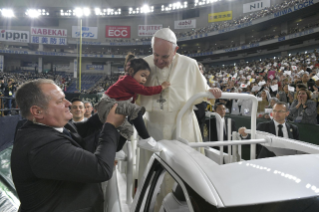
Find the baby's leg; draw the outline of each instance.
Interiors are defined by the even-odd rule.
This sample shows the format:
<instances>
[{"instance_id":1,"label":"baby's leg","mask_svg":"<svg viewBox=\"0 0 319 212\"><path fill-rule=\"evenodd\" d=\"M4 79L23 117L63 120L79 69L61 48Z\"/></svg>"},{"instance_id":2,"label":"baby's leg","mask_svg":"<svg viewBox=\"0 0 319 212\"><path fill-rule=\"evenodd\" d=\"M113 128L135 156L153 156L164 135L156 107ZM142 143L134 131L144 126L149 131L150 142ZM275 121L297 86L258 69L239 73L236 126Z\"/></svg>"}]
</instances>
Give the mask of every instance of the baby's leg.
<instances>
[{"instance_id":1,"label":"baby's leg","mask_svg":"<svg viewBox=\"0 0 319 212\"><path fill-rule=\"evenodd\" d=\"M149 138L150 136L146 128L144 121L142 117L142 113L140 112L139 111L138 117L135 119L131 121L135 127L137 131L139 136L143 139Z\"/></svg>"}]
</instances>

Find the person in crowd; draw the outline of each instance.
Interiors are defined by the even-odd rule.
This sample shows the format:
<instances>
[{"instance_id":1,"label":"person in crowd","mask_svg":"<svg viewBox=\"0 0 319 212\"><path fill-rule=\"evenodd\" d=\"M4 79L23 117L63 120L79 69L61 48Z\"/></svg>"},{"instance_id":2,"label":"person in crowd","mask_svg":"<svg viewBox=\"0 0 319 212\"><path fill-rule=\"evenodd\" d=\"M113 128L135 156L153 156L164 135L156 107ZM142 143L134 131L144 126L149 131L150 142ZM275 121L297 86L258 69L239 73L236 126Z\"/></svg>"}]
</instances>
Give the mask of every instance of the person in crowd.
<instances>
[{"instance_id":1,"label":"person in crowd","mask_svg":"<svg viewBox=\"0 0 319 212\"><path fill-rule=\"evenodd\" d=\"M7 84L5 85L4 86L3 92L5 97L8 97L5 100L5 106L8 110L8 111L4 113L7 115L11 115L12 113L11 108L12 110L12 103L13 99L12 99L15 95L16 88L14 82L14 80L13 79L9 79Z\"/></svg>"},{"instance_id":2,"label":"person in crowd","mask_svg":"<svg viewBox=\"0 0 319 212\"><path fill-rule=\"evenodd\" d=\"M88 118L92 116L93 108L93 107L92 103L88 101L84 101L84 105L85 109L84 117L88 119Z\"/></svg>"},{"instance_id":3,"label":"person in crowd","mask_svg":"<svg viewBox=\"0 0 319 212\"><path fill-rule=\"evenodd\" d=\"M305 71L307 72L304 72L303 76L302 74L301 82L298 83L301 83L306 86L306 88L310 91L314 91L313 88L314 84L315 86L315 81L309 77L309 72Z\"/></svg>"},{"instance_id":4,"label":"person in crowd","mask_svg":"<svg viewBox=\"0 0 319 212\"><path fill-rule=\"evenodd\" d=\"M196 105L195 104L196 110L194 110L196 116L200 129L202 136L205 136L203 135L205 120L206 120L206 116L205 114L208 103L205 101L204 101L200 103ZM205 68L202 63L198 62L198 66L200 71L204 76L205 70Z\"/></svg>"},{"instance_id":5,"label":"person in crowd","mask_svg":"<svg viewBox=\"0 0 319 212\"><path fill-rule=\"evenodd\" d=\"M84 115L85 111L85 107L83 101L78 98L73 98L71 101L72 105L71 106L71 112L73 116L72 122L75 123L79 122L83 122L87 120L87 119Z\"/></svg>"},{"instance_id":6,"label":"person in crowd","mask_svg":"<svg viewBox=\"0 0 319 212\"><path fill-rule=\"evenodd\" d=\"M104 93L109 97L118 101L129 100L131 99L134 104L137 94L146 95L148 96L158 94L162 92L170 86L170 83L166 81L156 86L144 86L150 74L150 68L148 64L145 60L141 59L132 59L129 63L129 69L124 77L122 77ZM138 141L138 146L142 147L155 152L162 150L152 136L150 136L146 128L142 117L144 112L140 111L137 118L132 121L139 135L142 139Z\"/></svg>"},{"instance_id":7,"label":"person in crowd","mask_svg":"<svg viewBox=\"0 0 319 212\"><path fill-rule=\"evenodd\" d=\"M11 168L13 181L21 203L19 211L31 211L35 212L52 211L90 211L103 212L104 208L104 197L100 183L110 179L112 175L114 162L116 151L120 150L124 144L119 143L119 134L116 128L124 121L125 117L115 113L117 105L112 108L104 123L101 123L97 115L90 118L87 122L75 123L76 128L79 136L83 138L100 131L97 142L90 142L84 145L72 136L64 127L73 116L70 112L71 103L66 99L62 90L52 80L41 79L28 82L24 84L17 90L16 97L17 102L20 108L21 115L28 120L17 132L14 143L11 158ZM91 152L82 146L90 146Z\"/></svg>"},{"instance_id":8,"label":"person in crowd","mask_svg":"<svg viewBox=\"0 0 319 212\"><path fill-rule=\"evenodd\" d=\"M251 116L252 108L252 102L251 100L247 100L239 99L237 103L238 103L239 111L240 109L240 114L244 116ZM249 93L247 89L245 88L243 88L241 92L244 93Z\"/></svg>"},{"instance_id":9,"label":"person in crowd","mask_svg":"<svg viewBox=\"0 0 319 212\"><path fill-rule=\"evenodd\" d=\"M232 105L231 111L230 113L234 115L239 115L240 113L240 108L239 110L240 105L239 107L238 102L239 100L237 99L233 99L232 102L231 106ZM232 87L231 92L235 92L235 88L233 88Z\"/></svg>"},{"instance_id":10,"label":"person in crowd","mask_svg":"<svg viewBox=\"0 0 319 212\"><path fill-rule=\"evenodd\" d=\"M260 96L261 94L262 101L260 101L258 102L257 113L263 113L265 112L265 108L267 108L269 106L270 102L270 95L268 91L266 90L262 90Z\"/></svg>"},{"instance_id":11,"label":"person in crowd","mask_svg":"<svg viewBox=\"0 0 319 212\"><path fill-rule=\"evenodd\" d=\"M228 122L225 118L226 112L226 105L223 103L219 103L221 102L214 104L214 111L219 114L222 120L221 126L223 127L223 140L228 140L228 128L231 127L231 132L233 131L237 131L237 129L235 127L235 121L233 120L231 120L231 126L228 126ZM210 131L211 129L211 137L210 141L219 141L218 136L217 119L212 119L211 122L210 127L211 125Z\"/></svg>"},{"instance_id":12,"label":"person in crowd","mask_svg":"<svg viewBox=\"0 0 319 212\"><path fill-rule=\"evenodd\" d=\"M257 130L270 133L279 137L289 138L292 139L299 140L299 132L298 127L294 125L286 122L286 118L287 118L289 114L289 110L287 104L284 102L279 102L274 105L272 113L273 113L273 120L259 123L257 126ZM275 156L275 154L271 152L262 146L261 145L257 145L257 158L262 158L266 157ZM245 134L246 127L242 127L237 130L243 139L250 139L250 137L246 132Z\"/></svg>"},{"instance_id":13,"label":"person in crowd","mask_svg":"<svg viewBox=\"0 0 319 212\"><path fill-rule=\"evenodd\" d=\"M279 88L278 82L276 79L272 80L271 82L271 86L268 87L270 88L269 89L269 95L275 97L277 95L278 91L278 89L273 91L272 88L273 87L270 87L276 85L278 85Z\"/></svg>"},{"instance_id":14,"label":"person in crowd","mask_svg":"<svg viewBox=\"0 0 319 212\"><path fill-rule=\"evenodd\" d=\"M291 116L294 122L299 123L316 124L317 122L316 116L317 112L316 101L315 103L312 99L311 101L311 95L309 91L304 88L300 88L297 92L297 99L293 101L292 106L291 104L290 110Z\"/></svg>"},{"instance_id":15,"label":"person in crowd","mask_svg":"<svg viewBox=\"0 0 319 212\"><path fill-rule=\"evenodd\" d=\"M280 101L284 102L289 103L291 104L293 100L294 94L293 92L289 92L288 88L288 84L287 84L283 87L283 91L278 92L276 96L279 100Z\"/></svg>"}]
</instances>

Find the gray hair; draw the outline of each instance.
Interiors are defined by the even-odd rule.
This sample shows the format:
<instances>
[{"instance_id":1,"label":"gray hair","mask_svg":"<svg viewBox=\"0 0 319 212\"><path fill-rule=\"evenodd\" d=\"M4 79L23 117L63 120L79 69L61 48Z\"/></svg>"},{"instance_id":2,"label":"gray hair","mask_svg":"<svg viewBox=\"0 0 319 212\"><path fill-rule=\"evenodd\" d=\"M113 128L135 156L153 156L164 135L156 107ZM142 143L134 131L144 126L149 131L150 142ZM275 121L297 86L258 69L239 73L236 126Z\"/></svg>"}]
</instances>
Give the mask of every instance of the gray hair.
<instances>
[{"instance_id":1,"label":"gray hair","mask_svg":"<svg viewBox=\"0 0 319 212\"><path fill-rule=\"evenodd\" d=\"M271 97L269 101L270 101L274 100L277 104L279 101L279 99L275 97Z\"/></svg>"},{"instance_id":2,"label":"gray hair","mask_svg":"<svg viewBox=\"0 0 319 212\"><path fill-rule=\"evenodd\" d=\"M157 38L153 36L151 40L151 48L154 49L155 38ZM172 44L172 46L173 52L175 49L178 45L175 43L174 43L167 41L168 42ZM159 39L161 39L160 37Z\"/></svg>"},{"instance_id":3,"label":"gray hair","mask_svg":"<svg viewBox=\"0 0 319 212\"><path fill-rule=\"evenodd\" d=\"M83 101L84 105L88 103L92 106L90 107L93 107L93 104L89 101L84 101L84 103Z\"/></svg>"},{"instance_id":4,"label":"gray hair","mask_svg":"<svg viewBox=\"0 0 319 212\"><path fill-rule=\"evenodd\" d=\"M45 95L42 91L41 86L43 84L53 84L55 85L54 81L47 79L39 79L31 81L25 83L19 87L16 93L16 101L20 108L21 115L26 118L30 116L31 115L30 110L30 109L33 105L37 105L45 110L47 107L50 97Z\"/></svg>"}]
</instances>

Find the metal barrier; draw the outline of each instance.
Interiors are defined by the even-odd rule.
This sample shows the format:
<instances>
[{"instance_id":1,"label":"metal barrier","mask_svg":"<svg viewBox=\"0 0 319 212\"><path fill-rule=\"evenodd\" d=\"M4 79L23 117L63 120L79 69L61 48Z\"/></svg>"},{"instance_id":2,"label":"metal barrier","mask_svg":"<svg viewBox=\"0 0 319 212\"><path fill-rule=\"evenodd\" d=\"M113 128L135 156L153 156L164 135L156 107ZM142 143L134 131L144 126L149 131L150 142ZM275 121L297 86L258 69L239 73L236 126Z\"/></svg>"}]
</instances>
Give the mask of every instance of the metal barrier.
<instances>
[{"instance_id":1,"label":"metal barrier","mask_svg":"<svg viewBox=\"0 0 319 212\"><path fill-rule=\"evenodd\" d=\"M209 92L202 92L195 95L189 99L180 111L177 117L176 138L180 141L188 145L193 147L224 146L248 144L252 144L251 145L250 159L256 159L256 144L261 143L266 143L270 141L266 138L260 139L256 139L256 118L257 108L258 102L256 97L252 95L248 94L228 93L222 93L221 99L248 99L252 101L251 125L251 139L243 141L241 140L234 140L230 142L232 143L222 141L218 142L193 143L191 143L181 137L181 122L182 118L185 113L193 104L197 99L206 97L212 99L216 98ZM232 132L228 131L229 139ZM221 151L220 156L222 157L223 153ZM219 130L219 134L223 132ZM222 158L219 162L221 163ZM230 149L228 147L228 152ZM229 159L231 159L231 155L230 157Z\"/></svg>"},{"instance_id":2,"label":"metal barrier","mask_svg":"<svg viewBox=\"0 0 319 212\"><path fill-rule=\"evenodd\" d=\"M13 100L15 99L14 97L10 97L0 96L0 112L1 116L4 116L4 112L7 111L11 111L11 113L14 111L18 111L21 109L19 108L12 108L12 106L11 104L11 108L6 108L6 104L7 100L11 100L9 99Z\"/></svg>"}]
</instances>

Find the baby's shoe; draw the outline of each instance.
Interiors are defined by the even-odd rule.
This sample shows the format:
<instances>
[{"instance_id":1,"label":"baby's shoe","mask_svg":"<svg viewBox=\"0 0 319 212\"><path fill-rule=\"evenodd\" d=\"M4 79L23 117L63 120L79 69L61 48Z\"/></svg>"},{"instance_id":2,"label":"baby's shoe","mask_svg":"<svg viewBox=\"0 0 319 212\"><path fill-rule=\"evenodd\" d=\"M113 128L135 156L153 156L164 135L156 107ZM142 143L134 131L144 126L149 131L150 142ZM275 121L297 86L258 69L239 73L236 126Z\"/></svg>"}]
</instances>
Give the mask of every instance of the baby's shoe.
<instances>
[{"instance_id":1,"label":"baby's shoe","mask_svg":"<svg viewBox=\"0 0 319 212\"><path fill-rule=\"evenodd\" d=\"M159 144L159 143L155 141L153 137L150 137L146 139L142 139L138 141L137 146L141 148L146 149L153 152L160 152L162 149Z\"/></svg>"}]
</instances>

